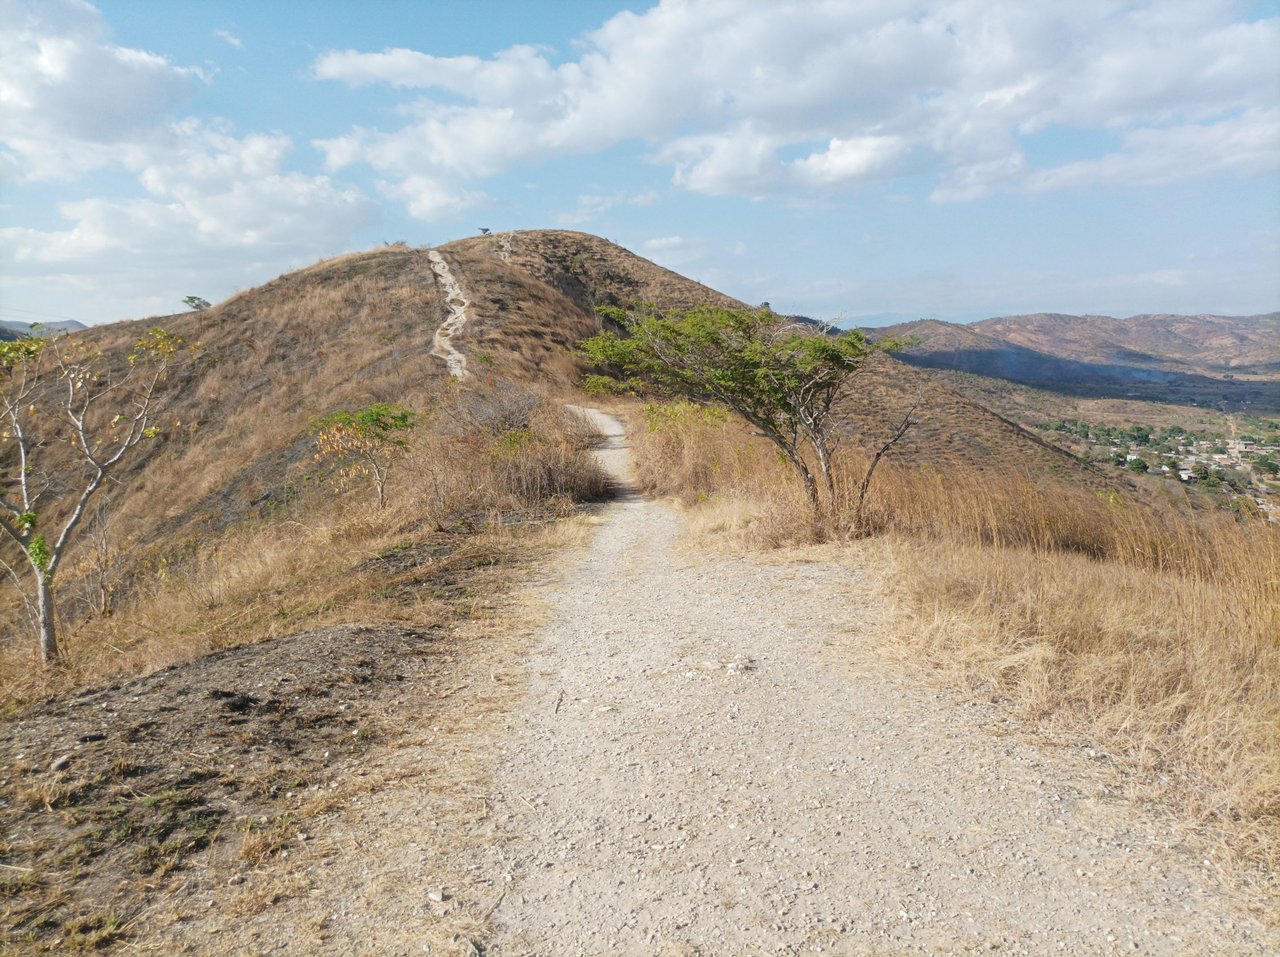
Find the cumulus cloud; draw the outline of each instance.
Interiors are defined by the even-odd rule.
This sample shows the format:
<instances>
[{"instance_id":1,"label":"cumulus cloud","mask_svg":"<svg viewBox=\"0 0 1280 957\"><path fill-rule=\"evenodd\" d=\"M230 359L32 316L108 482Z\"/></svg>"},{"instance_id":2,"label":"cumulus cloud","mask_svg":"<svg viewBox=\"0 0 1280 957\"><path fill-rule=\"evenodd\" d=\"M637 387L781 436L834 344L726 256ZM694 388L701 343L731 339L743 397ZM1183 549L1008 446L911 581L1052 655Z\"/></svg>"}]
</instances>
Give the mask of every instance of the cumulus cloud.
<instances>
[{"instance_id":1,"label":"cumulus cloud","mask_svg":"<svg viewBox=\"0 0 1280 957\"><path fill-rule=\"evenodd\" d=\"M1262 176L1280 169L1280 107L1250 109L1239 115L1201 124L1184 124L1162 128L1141 128L1126 134L1121 150L1095 159L1083 160L1035 172L1026 180L1030 190L1041 191L1084 186L1099 183L1159 185L1185 179L1190 169L1199 174L1232 173L1247 176Z\"/></svg>"},{"instance_id":2,"label":"cumulus cloud","mask_svg":"<svg viewBox=\"0 0 1280 957\"><path fill-rule=\"evenodd\" d=\"M174 290L196 285L203 296L231 288L255 270L279 268L345 247L353 233L375 221L380 209L366 197L326 175L311 175L288 168L293 142L281 134L239 134L225 121L181 118L179 112L206 77L199 71L155 54L114 44L98 11L81 0L56 0L26 5L0 1L0 173L19 183L80 178L99 169L116 175L114 195L63 202L57 208L65 228L0 228L0 272L8 289L70 290L83 289L104 319L137 312L139 303L154 303L159 311L171 311ZM134 193L119 189L119 173L134 180Z\"/></svg>"},{"instance_id":3,"label":"cumulus cloud","mask_svg":"<svg viewBox=\"0 0 1280 957\"><path fill-rule=\"evenodd\" d=\"M110 43L105 24L96 9L78 0L54 0L25 8L9 1L0 8L0 129L4 144L0 159L7 174L20 181L63 178L124 159L132 152L165 137L163 125L188 100L204 77L199 68L179 66L159 55Z\"/></svg>"},{"instance_id":4,"label":"cumulus cloud","mask_svg":"<svg viewBox=\"0 0 1280 957\"><path fill-rule=\"evenodd\" d=\"M570 212L562 214L557 218L562 225L582 225L596 220L615 208L622 206L633 206L638 207L649 206L659 198L655 191L649 191L633 194L623 190L611 194L593 193L585 193L578 196L575 208Z\"/></svg>"},{"instance_id":5,"label":"cumulus cloud","mask_svg":"<svg viewBox=\"0 0 1280 957\"><path fill-rule=\"evenodd\" d=\"M74 274L82 270L98 273L129 259L145 263L146 267L162 273L166 266L218 261L239 265L270 258L292 259L327 251L376 217L376 207L358 191L340 186L324 176L315 177L282 169L291 145L286 137L253 134L240 137L190 121L177 128L178 148L136 171L147 196L127 199L94 198L61 204L57 211L71 224L65 230L0 229L0 254L27 277Z\"/></svg>"},{"instance_id":6,"label":"cumulus cloud","mask_svg":"<svg viewBox=\"0 0 1280 957\"><path fill-rule=\"evenodd\" d=\"M1155 183L1224 171L1253 176L1280 167L1270 101L1279 81L1280 18L1243 22L1232 3L1147 3L1028 4L1014 0L866 0L857 4L766 0L665 0L643 14L621 13L584 38L578 57L557 63L550 51L518 45L488 57L442 57L407 49L329 51L313 64L316 77L357 86L381 84L406 92L405 124L387 129L358 129L318 143L333 170L364 163L391 179L425 177L454 189L530 160L595 151L627 141L644 143L652 161L669 166L675 185L697 193L760 197L856 188L875 181L922 173L935 176L937 201L968 201L998 190L1043 190L1117 179ZM1034 169L1025 156L1023 139L1054 128L1111 131L1124 136L1123 150L1056 170ZM1226 163L1212 156L1217 145L1241 141L1249 157ZM1177 149L1162 166L1153 160L1162 143Z\"/></svg>"}]
</instances>

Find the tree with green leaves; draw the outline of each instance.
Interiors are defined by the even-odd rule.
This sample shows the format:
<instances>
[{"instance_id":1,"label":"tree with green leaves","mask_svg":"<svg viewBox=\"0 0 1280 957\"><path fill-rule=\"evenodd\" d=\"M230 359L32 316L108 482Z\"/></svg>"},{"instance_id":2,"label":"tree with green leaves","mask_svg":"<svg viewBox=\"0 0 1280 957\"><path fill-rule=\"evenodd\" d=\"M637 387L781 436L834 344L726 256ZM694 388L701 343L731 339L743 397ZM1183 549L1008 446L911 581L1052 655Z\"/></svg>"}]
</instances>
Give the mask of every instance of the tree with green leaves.
<instances>
[{"instance_id":1,"label":"tree with green leaves","mask_svg":"<svg viewBox=\"0 0 1280 957\"><path fill-rule=\"evenodd\" d=\"M861 331L840 332L796 321L765 308L739 309L708 305L663 313L650 304L636 304L632 308L602 307L600 313L620 326L626 335L604 332L585 340L581 347L590 358L619 375L633 377L669 394L696 400L719 402L741 415L770 439L796 471L817 521L827 512L834 515L839 507L832 460L839 439L834 412L836 401L873 351L896 349L901 343L885 339L871 344ZM874 467L913 424L910 411L873 459L859 491L854 523L860 522L862 506Z\"/></svg>"},{"instance_id":2,"label":"tree with green leaves","mask_svg":"<svg viewBox=\"0 0 1280 957\"><path fill-rule=\"evenodd\" d=\"M207 300L201 297L192 295L184 298L182 302L194 311L203 311L211 308L211 303Z\"/></svg>"},{"instance_id":3,"label":"tree with green leaves","mask_svg":"<svg viewBox=\"0 0 1280 957\"><path fill-rule=\"evenodd\" d=\"M376 403L359 410L333 412L318 420L313 427L317 445L316 459L338 463L340 476L348 480L369 479L375 488L377 505L381 509L386 505L386 488L393 465L408 445L407 432L416 426L418 417L414 411L399 405L387 403Z\"/></svg>"},{"instance_id":4,"label":"tree with green leaves","mask_svg":"<svg viewBox=\"0 0 1280 957\"><path fill-rule=\"evenodd\" d=\"M125 361L114 361L83 337L30 338L0 343L0 522L0 532L20 549L22 557L12 562L0 557L0 565L16 586L34 620L42 661L49 666L60 659L56 622L55 578L89 504L139 443L160 433L154 422L159 407L160 389L185 341L155 327L136 342Z\"/></svg>"}]
</instances>

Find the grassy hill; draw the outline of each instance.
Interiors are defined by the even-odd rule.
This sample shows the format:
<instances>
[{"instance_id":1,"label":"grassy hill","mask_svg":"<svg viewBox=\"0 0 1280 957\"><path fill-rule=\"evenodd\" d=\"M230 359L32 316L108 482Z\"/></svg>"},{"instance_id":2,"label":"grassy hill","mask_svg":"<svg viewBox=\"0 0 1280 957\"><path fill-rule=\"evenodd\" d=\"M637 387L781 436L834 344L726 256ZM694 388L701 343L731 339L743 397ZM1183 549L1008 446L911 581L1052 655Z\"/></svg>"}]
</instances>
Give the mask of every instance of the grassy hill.
<instances>
[{"instance_id":1,"label":"grassy hill","mask_svg":"<svg viewBox=\"0 0 1280 957\"><path fill-rule=\"evenodd\" d=\"M360 798L366 750L400 733L405 708L465 723L500 682L506 653L486 625L526 562L585 532L570 519L607 492L589 455L590 431L562 407L583 400L576 342L600 329L595 306L644 298L662 307L741 303L591 235L549 229L470 238L436 248L469 301L467 324L452 339L472 374L456 380L431 347L450 310L427 250L395 245L321 261L202 311L82 330L74 338L122 366L134 340L154 324L199 344L168 384L160 434L111 486L60 580L67 666L52 673L35 668L21 601L6 581L0 593L0 713L9 720L0 742L0 820L13 869L0 872L0 922L47 951L122 946L134 914L187 886L193 860L269 870L332 801ZM881 546L905 634L879 637L994 700L1014 700L1032 717L1057 716L1161 768L1188 768L1187 803L1198 817L1240 821L1259 836L1248 853L1274 861L1276 652L1276 537L1268 525L1148 507L1129 490L949 386L946 374L879 355L860 372L838 410L846 436L839 464L840 488L856 490L868 451L914 406L917 423L878 474L869 503L877 539L855 541L851 553ZM778 453L742 422L679 403L673 411L630 403L639 476L648 489L739 516L757 544L811 542L817 527ZM367 489L318 459L311 426L320 415L376 402L404 403L422 416L395 468L388 509L374 508ZM915 327L958 352L992 352L1062 362L980 330L936 324ZM41 466L59 477L70 460L60 447L43 448Z\"/></svg>"},{"instance_id":2,"label":"grassy hill","mask_svg":"<svg viewBox=\"0 0 1280 957\"><path fill-rule=\"evenodd\" d=\"M129 551L153 550L152 561L188 550L206 535L271 515L317 481L308 426L327 411L393 401L421 410L439 407L458 393L490 394L516 388L555 395L571 388L582 370L575 343L600 329L594 306L642 298L666 308L709 302L740 306L737 300L666 270L605 240L576 231L527 231L461 240L438 247L470 299L470 319L455 343L468 356L473 374L465 383L450 382L444 363L430 354L433 334L448 312L425 250L394 246L341 256L286 275L206 310L92 328L76 334L120 360L138 334L156 324L201 346L172 384L162 436L121 475L111 504L116 527L129 530ZM847 412L858 433L872 438L898 407L919 397L921 425L901 451L910 461L947 465L963 461L1034 472L1048 469L1089 481L1091 475L1069 458L921 373L891 362L870 368Z\"/></svg>"}]
</instances>

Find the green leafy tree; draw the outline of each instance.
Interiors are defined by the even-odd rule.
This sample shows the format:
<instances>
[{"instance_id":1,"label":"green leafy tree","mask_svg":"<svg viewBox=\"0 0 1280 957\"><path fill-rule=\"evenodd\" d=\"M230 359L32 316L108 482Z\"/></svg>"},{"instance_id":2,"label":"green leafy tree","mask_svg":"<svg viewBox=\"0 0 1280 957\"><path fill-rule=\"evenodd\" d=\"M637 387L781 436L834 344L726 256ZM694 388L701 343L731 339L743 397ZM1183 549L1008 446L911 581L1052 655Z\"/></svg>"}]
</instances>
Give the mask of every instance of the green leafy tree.
<instances>
[{"instance_id":1,"label":"green leafy tree","mask_svg":"<svg viewBox=\"0 0 1280 957\"><path fill-rule=\"evenodd\" d=\"M20 549L22 558L0 563L23 597L35 623L42 661L48 666L61 658L56 626L55 579L90 502L140 442L159 434L154 422L159 406L160 388L185 343L181 338L155 328L138 340L124 362L113 362L84 338L67 336L0 343L0 420L3 424L0 447L0 532Z\"/></svg>"},{"instance_id":2,"label":"green leafy tree","mask_svg":"<svg viewBox=\"0 0 1280 957\"><path fill-rule=\"evenodd\" d=\"M184 298L182 302L194 311L203 311L211 308L211 303L207 300L197 296L192 295Z\"/></svg>"},{"instance_id":3,"label":"green leafy tree","mask_svg":"<svg viewBox=\"0 0 1280 957\"><path fill-rule=\"evenodd\" d=\"M317 445L317 460L338 462L341 476L348 480L369 479L375 487L377 504L380 509L385 507L387 486L393 466L408 445L407 432L416 426L418 417L414 411L396 404L376 403L363 409L352 411L337 411L318 420L313 427Z\"/></svg>"},{"instance_id":4,"label":"green leafy tree","mask_svg":"<svg viewBox=\"0 0 1280 957\"><path fill-rule=\"evenodd\" d=\"M757 428L776 446L799 475L817 520L828 507L833 515L839 506L831 461L839 439L834 414L834 403L873 351L900 347L896 341L869 343L859 330L833 334L830 330L802 324L764 308L753 310L704 305L683 311L660 312L650 304L637 304L628 310L602 306L600 313L620 326L627 335L604 332L582 342L585 354L622 377L636 377L667 393L695 400L712 400L731 408ZM881 457L911 428L913 408L874 457L858 493L855 522L859 522L870 478Z\"/></svg>"},{"instance_id":5,"label":"green leafy tree","mask_svg":"<svg viewBox=\"0 0 1280 957\"><path fill-rule=\"evenodd\" d=\"M1146 461L1141 458L1135 458L1128 461L1126 468L1130 471L1139 474L1143 474L1148 472L1150 467Z\"/></svg>"}]
</instances>

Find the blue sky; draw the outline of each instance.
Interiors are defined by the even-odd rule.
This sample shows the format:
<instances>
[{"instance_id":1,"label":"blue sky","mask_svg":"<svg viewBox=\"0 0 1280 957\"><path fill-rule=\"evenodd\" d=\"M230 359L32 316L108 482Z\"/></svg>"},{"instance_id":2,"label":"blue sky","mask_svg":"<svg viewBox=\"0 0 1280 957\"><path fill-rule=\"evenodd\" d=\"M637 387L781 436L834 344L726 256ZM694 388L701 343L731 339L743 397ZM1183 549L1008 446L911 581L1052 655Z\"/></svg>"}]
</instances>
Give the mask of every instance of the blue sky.
<instances>
[{"instance_id":1,"label":"blue sky","mask_svg":"<svg viewBox=\"0 0 1280 957\"><path fill-rule=\"evenodd\" d=\"M1220 0L1035 4L1012 0L665 0L658 2L227 2L223 0L0 0L0 319L62 316L97 322L178 311L186 294L217 300L303 264L383 242L440 243L488 229L567 227L595 233L745 300L827 319L871 322L926 317L965 320L1034 311L1127 315L1142 312L1248 314L1280 307L1280 4Z\"/></svg>"}]
</instances>

